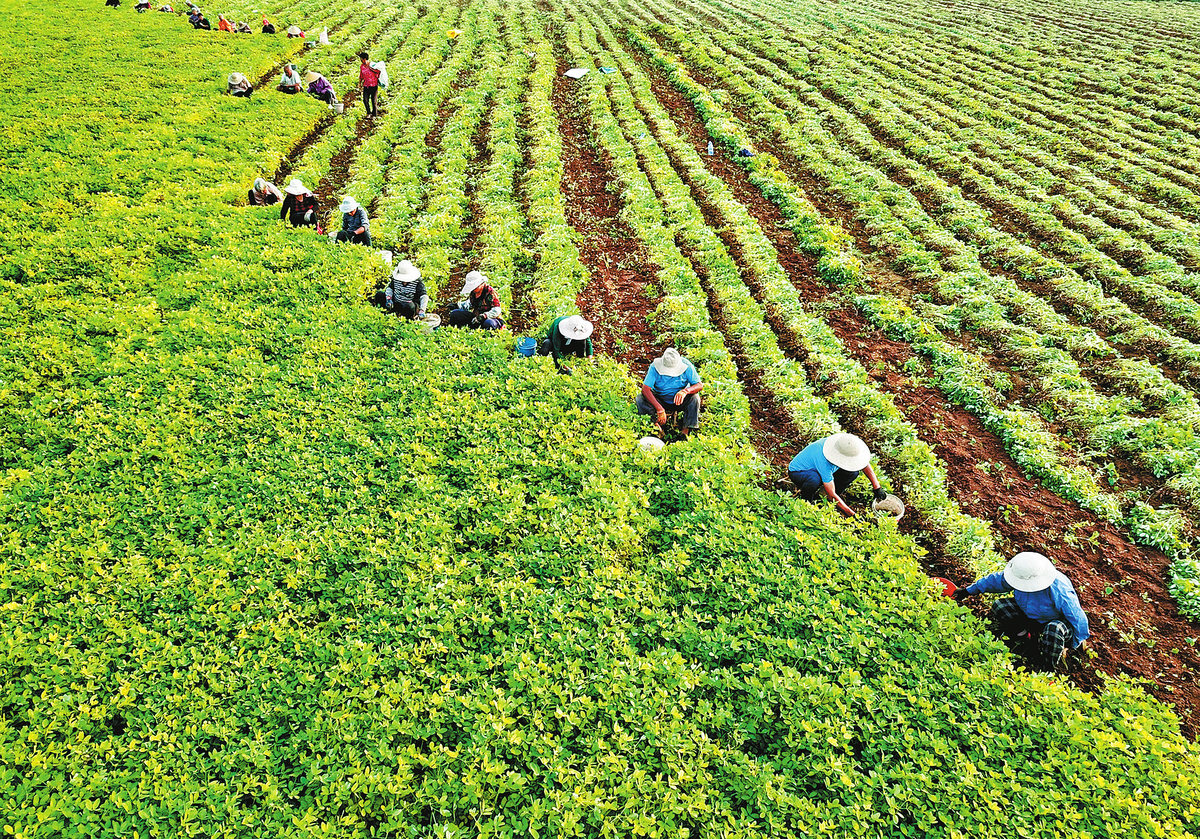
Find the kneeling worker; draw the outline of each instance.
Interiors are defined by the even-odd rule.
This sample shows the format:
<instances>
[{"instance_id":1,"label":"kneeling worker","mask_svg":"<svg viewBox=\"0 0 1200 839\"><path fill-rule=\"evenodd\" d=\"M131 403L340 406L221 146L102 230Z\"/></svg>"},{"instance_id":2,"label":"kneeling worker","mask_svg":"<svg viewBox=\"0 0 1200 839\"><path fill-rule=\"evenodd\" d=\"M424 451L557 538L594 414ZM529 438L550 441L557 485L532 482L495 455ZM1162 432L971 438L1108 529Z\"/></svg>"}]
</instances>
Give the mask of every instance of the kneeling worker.
<instances>
[{"instance_id":1,"label":"kneeling worker","mask_svg":"<svg viewBox=\"0 0 1200 839\"><path fill-rule=\"evenodd\" d=\"M665 435L669 413L682 414L682 435L686 438L691 431L698 428L700 404L699 392L704 388L693 365L674 348L667 348L662 356L651 363L636 401L638 414L653 415L662 435Z\"/></svg>"},{"instance_id":2,"label":"kneeling worker","mask_svg":"<svg viewBox=\"0 0 1200 839\"><path fill-rule=\"evenodd\" d=\"M563 373L570 374L571 368L562 363L565 356L582 358L594 356L594 349L590 338L594 326L580 315L558 317L551 325L547 336L540 345L539 354L543 356L551 355L557 368Z\"/></svg>"},{"instance_id":3,"label":"kneeling worker","mask_svg":"<svg viewBox=\"0 0 1200 839\"><path fill-rule=\"evenodd\" d=\"M425 319L429 298L421 277L421 271L409 260L402 260L393 271L388 285L382 290L376 293L375 304L386 311L410 320Z\"/></svg>"},{"instance_id":4,"label":"kneeling worker","mask_svg":"<svg viewBox=\"0 0 1200 839\"><path fill-rule=\"evenodd\" d=\"M817 501L823 489L826 497L835 503L839 511L847 516L855 516L854 510L847 505L840 495L861 472L865 472L874 491L874 500L879 501L887 497L887 492L883 490L870 464L871 454L866 444L857 436L846 433L838 433L811 443L799 452L789 464L789 476L800 492L801 497L809 501Z\"/></svg>"},{"instance_id":5,"label":"kneeling worker","mask_svg":"<svg viewBox=\"0 0 1200 839\"><path fill-rule=\"evenodd\" d=\"M954 596L958 602L976 594L1010 592L1012 596L998 599L990 609L994 632L1011 637L1027 634L1036 642L1035 667L1050 672L1064 659L1068 648L1079 650L1090 636L1089 622L1081 607L1076 591L1068 578L1056 569L1048 558L1037 552L1021 552L1012 557L1004 569L956 590Z\"/></svg>"}]
</instances>

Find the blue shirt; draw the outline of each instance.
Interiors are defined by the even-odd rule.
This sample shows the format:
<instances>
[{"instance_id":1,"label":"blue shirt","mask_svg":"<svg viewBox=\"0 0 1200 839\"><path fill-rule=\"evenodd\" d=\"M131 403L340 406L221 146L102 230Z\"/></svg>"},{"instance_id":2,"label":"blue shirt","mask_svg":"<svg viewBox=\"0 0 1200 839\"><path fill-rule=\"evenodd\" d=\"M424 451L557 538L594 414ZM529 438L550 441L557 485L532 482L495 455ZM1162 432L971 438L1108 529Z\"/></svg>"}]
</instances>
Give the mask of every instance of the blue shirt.
<instances>
[{"instance_id":1,"label":"blue shirt","mask_svg":"<svg viewBox=\"0 0 1200 839\"><path fill-rule=\"evenodd\" d=\"M1063 620L1071 627L1073 634L1073 648L1078 648L1090 635L1089 622L1081 607L1075 589L1067 577L1056 570L1055 578L1049 588L1036 592L1023 592L1014 590L1004 579L1003 572L997 572L981 579L967 587L968 594L1012 592L1017 604L1028 618L1044 624L1054 620Z\"/></svg>"},{"instance_id":2,"label":"blue shirt","mask_svg":"<svg viewBox=\"0 0 1200 839\"><path fill-rule=\"evenodd\" d=\"M650 387L657 397L671 399L681 390L687 387L700 384L700 379L692 363L684 359L685 369L683 373L677 376L666 376L657 370L654 364L650 365L643 384Z\"/></svg>"},{"instance_id":3,"label":"blue shirt","mask_svg":"<svg viewBox=\"0 0 1200 839\"><path fill-rule=\"evenodd\" d=\"M824 483L832 483L834 474L839 468L824 456L823 449L825 441L829 438L823 438L810 444L800 451L791 461L788 468L790 472L816 471Z\"/></svg>"}]
</instances>

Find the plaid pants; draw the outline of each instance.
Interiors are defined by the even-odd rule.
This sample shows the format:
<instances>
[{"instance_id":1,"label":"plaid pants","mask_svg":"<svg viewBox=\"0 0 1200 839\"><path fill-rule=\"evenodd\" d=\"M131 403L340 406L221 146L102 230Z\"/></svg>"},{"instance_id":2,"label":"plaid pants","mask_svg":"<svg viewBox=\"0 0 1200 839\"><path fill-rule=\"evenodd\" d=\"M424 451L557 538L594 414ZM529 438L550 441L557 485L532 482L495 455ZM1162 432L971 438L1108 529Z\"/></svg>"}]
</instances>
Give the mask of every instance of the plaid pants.
<instances>
[{"instance_id":1,"label":"plaid pants","mask_svg":"<svg viewBox=\"0 0 1200 839\"><path fill-rule=\"evenodd\" d=\"M1073 639L1073 631L1064 621L1055 620L1044 624L1028 618L1013 598L1008 596L995 602L991 610L991 620L997 633L1022 642L1026 636L1036 644L1033 654L1033 663L1037 669L1052 672L1062 660L1063 653Z\"/></svg>"}]
</instances>

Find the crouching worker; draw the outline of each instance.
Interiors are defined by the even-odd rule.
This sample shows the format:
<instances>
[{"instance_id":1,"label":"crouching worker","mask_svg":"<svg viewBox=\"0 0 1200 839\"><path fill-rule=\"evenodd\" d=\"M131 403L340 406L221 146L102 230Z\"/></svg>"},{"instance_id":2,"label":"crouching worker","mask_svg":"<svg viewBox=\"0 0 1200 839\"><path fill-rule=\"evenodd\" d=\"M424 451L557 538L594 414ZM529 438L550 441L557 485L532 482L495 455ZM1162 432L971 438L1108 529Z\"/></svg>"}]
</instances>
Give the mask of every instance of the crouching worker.
<instances>
[{"instance_id":1,"label":"crouching worker","mask_svg":"<svg viewBox=\"0 0 1200 839\"><path fill-rule=\"evenodd\" d=\"M273 205L282 201L283 196L275 185L260 177L255 179L252 187L248 193L248 204L252 206L262 206Z\"/></svg>"},{"instance_id":2,"label":"crouching worker","mask_svg":"<svg viewBox=\"0 0 1200 839\"><path fill-rule=\"evenodd\" d=\"M314 71L309 71L304 78L305 83L308 85L307 90L308 94L331 105L338 101L333 89L331 85L324 76Z\"/></svg>"},{"instance_id":3,"label":"crouching worker","mask_svg":"<svg viewBox=\"0 0 1200 839\"><path fill-rule=\"evenodd\" d=\"M638 414L652 415L665 440L668 414L677 414L677 423L682 418L682 435L686 438L691 431L699 428L700 392L704 387L693 365L674 348L667 348L662 356L651 363L636 401Z\"/></svg>"},{"instance_id":4,"label":"crouching worker","mask_svg":"<svg viewBox=\"0 0 1200 839\"><path fill-rule=\"evenodd\" d=\"M425 318L429 298L422 280L420 271L410 260L402 260L392 272L391 279L386 287L375 295L375 305L386 311L411 320Z\"/></svg>"},{"instance_id":5,"label":"crouching worker","mask_svg":"<svg viewBox=\"0 0 1200 839\"><path fill-rule=\"evenodd\" d=\"M316 197L297 179L293 179L284 189L286 195L281 205L280 219L288 219L293 226L317 226L318 222L317 216L318 208Z\"/></svg>"},{"instance_id":6,"label":"crouching worker","mask_svg":"<svg viewBox=\"0 0 1200 839\"><path fill-rule=\"evenodd\" d=\"M466 275L461 295L466 298L451 311L448 317L448 323L452 326L491 329L499 329L504 325L501 316L501 302L497 293L490 285L485 275L478 271L471 271Z\"/></svg>"},{"instance_id":7,"label":"crouching worker","mask_svg":"<svg viewBox=\"0 0 1200 839\"><path fill-rule=\"evenodd\" d=\"M228 85L226 93L233 96L248 98L251 96L252 86L248 79L242 74L234 72L228 78Z\"/></svg>"},{"instance_id":8,"label":"crouching worker","mask_svg":"<svg viewBox=\"0 0 1200 839\"><path fill-rule=\"evenodd\" d=\"M281 80L276 89L281 92L291 95L300 93L302 86L302 80L294 65L290 63L285 65L281 76Z\"/></svg>"},{"instance_id":9,"label":"crouching worker","mask_svg":"<svg viewBox=\"0 0 1200 839\"><path fill-rule=\"evenodd\" d=\"M871 454L866 444L857 436L846 433L838 433L811 443L797 454L789 464L789 476L805 500L816 502L822 493L835 504L842 515L855 516L854 510L848 506L841 496L844 491L861 472L865 472L874 492L874 500L879 501L887 497L870 465Z\"/></svg>"},{"instance_id":10,"label":"crouching worker","mask_svg":"<svg viewBox=\"0 0 1200 839\"><path fill-rule=\"evenodd\" d=\"M973 595L984 593L1012 593L1012 597L1005 597L996 601L991 608L991 620L995 633L1017 639L1026 636L1036 643L1035 665L1039 670L1052 671L1064 660L1068 649L1081 649L1090 635L1089 623L1071 581L1055 568L1048 558L1037 552L1021 552L1012 557L1004 569L956 590L954 596L959 603Z\"/></svg>"},{"instance_id":11,"label":"crouching worker","mask_svg":"<svg viewBox=\"0 0 1200 839\"><path fill-rule=\"evenodd\" d=\"M339 209L342 214L342 228L336 235L336 242L348 242L370 246L369 220L365 208L361 207L353 197L346 196L340 204Z\"/></svg>"},{"instance_id":12,"label":"crouching worker","mask_svg":"<svg viewBox=\"0 0 1200 839\"><path fill-rule=\"evenodd\" d=\"M539 347L539 354L543 356L550 355L559 371L569 375L573 371L562 362L565 356L584 358L593 356L594 352L590 337L593 331L593 324L579 315L558 317L551 325L548 334Z\"/></svg>"}]
</instances>

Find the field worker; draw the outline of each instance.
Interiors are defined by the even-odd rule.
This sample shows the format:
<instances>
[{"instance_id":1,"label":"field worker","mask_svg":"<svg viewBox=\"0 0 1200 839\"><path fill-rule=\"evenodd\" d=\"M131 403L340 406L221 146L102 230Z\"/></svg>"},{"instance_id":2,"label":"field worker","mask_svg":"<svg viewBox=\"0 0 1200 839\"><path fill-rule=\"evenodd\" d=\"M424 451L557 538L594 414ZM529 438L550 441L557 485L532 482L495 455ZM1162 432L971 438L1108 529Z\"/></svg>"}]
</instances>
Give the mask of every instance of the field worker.
<instances>
[{"instance_id":1,"label":"field worker","mask_svg":"<svg viewBox=\"0 0 1200 839\"><path fill-rule=\"evenodd\" d=\"M300 76L294 65L290 63L285 65L281 77L277 90L290 95L299 93L302 89L302 81Z\"/></svg>"},{"instance_id":2,"label":"field worker","mask_svg":"<svg viewBox=\"0 0 1200 839\"><path fill-rule=\"evenodd\" d=\"M486 276L478 271L471 271L466 275L461 293L464 298L450 313L448 317L449 326L468 326L472 328L499 329L504 325L501 316L501 302L497 293L490 285Z\"/></svg>"},{"instance_id":3,"label":"field worker","mask_svg":"<svg viewBox=\"0 0 1200 839\"><path fill-rule=\"evenodd\" d=\"M1081 607L1076 591L1068 578L1056 569L1048 558L1037 552L1021 552L1012 557L1003 570L987 576L955 591L954 598L960 602L973 595L984 593L1012 593L1012 596L999 599L991 606L991 618L994 631L1012 638L1027 636L1036 642L1037 648L1034 663L1039 670L1051 671L1064 660L1068 649L1081 649L1090 635L1089 622Z\"/></svg>"},{"instance_id":4,"label":"field worker","mask_svg":"<svg viewBox=\"0 0 1200 839\"><path fill-rule=\"evenodd\" d=\"M276 28L264 14L262 18L262 25L261 34L276 34Z\"/></svg>"},{"instance_id":5,"label":"field worker","mask_svg":"<svg viewBox=\"0 0 1200 839\"><path fill-rule=\"evenodd\" d=\"M338 209L342 214L342 229L336 235L336 241L341 242L349 241L356 244L371 245L368 216L365 208L361 207L353 197L345 196Z\"/></svg>"},{"instance_id":6,"label":"field worker","mask_svg":"<svg viewBox=\"0 0 1200 839\"><path fill-rule=\"evenodd\" d=\"M201 30L211 30L211 24L197 8L190 19L194 29Z\"/></svg>"},{"instance_id":7,"label":"field worker","mask_svg":"<svg viewBox=\"0 0 1200 839\"><path fill-rule=\"evenodd\" d=\"M148 12L151 7L150 0L140 0L135 6L135 11L139 13Z\"/></svg>"},{"instance_id":8,"label":"field worker","mask_svg":"<svg viewBox=\"0 0 1200 839\"><path fill-rule=\"evenodd\" d=\"M699 428L699 413L701 405L699 394L703 385L693 365L674 348L667 348L662 355L651 363L636 401L638 414L653 416L660 430L660 436L665 438L668 414L677 414L676 422L682 417L682 433L685 439L691 431Z\"/></svg>"},{"instance_id":9,"label":"field worker","mask_svg":"<svg viewBox=\"0 0 1200 839\"><path fill-rule=\"evenodd\" d=\"M294 25L287 26L286 34L288 38L304 38L305 34L298 26Z\"/></svg>"},{"instance_id":10,"label":"field worker","mask_svg":"<svg viewBox=\"0 0 1200 839\"><path fill-rule=\"evenodd\" d=\"M228 85L226 93L233 96L247 98L251 97L252 88L251 83L243 74L234 72L228 78Z\"/></svg>"},{"instance_id":11,"label":"field worker","mask_svg":"<svg viewBox=\"0 0 1200 839\"><path fill-rule=\"evenodd\" d=\"M219 20L218 25L218 31L233 33L233 26L223 15L219 14L218 17Z\"/></svg>"},{"instance_id":12,"label":"field worker","mask_svg":"<svg viewBox=\"0 0 1200 839\"><path fill-rule=\"evenodd\" d=\"M252 34L252 30L248 24L244 22L239 22L235 25L234 30L236 33L243 34Z\"/></svg>"},{"instance_id":13,"label":"field worker","mask_svg":"<svg viewBox=\"0 0 1200 839\"><path fill-rule=\"evenodd\" d=\"M252 206L262 206L273 205L283 201L283 195L274 184L260 177L255 179L251 188L248 193L248 204Z\"/></svg>"},{"instance_id":14,"label":"field worker","mask_svg":"<svg viewBox=\"0 0 1200 839\"><path fill-rule=\"evenodd\" d=\"M556 366L562 373L571 374L571 368L562 363L566 355L580 358L591 357L594 353L592 342L590 337L593 331L593 324L579 315L561 316L554 320L549 329L547 336L540 345L539 354L543 356L549 355L553 357Z\"/></svg>"},{"instance_id":15,"label":"field worker","mask_svg":"<svg viewBox=\"0 0 1200 839\"><path fill-rule=\"evenodd\" d=\"M120 0L106 0L105 5L107 7L111 7L116 8L120 6Z\"/></svg>"},{"instance_id":16,"label":"field worker","mask_svg":"<svg viewBox=\"0 0 1200 839\"><path fill-rule=\"evenodd\" d=\"M380 80L380 71L370 64L368 52L359 52L360 64L360 79L362 86L362 99L367 115L373 117L377 115L377 97Z\"/></svg>"},{"instance_id":17,"label":"field worker","mask_svg":"<svg viewBox=\"0 0 1200 839\"><path fill-rule=\"evenodd\" d=\"M332 87L326 78L320 74L314 71L309 71L304 77L304 82L308 85L307 90L308 94L328 104L333 104L338 101L335 93Z\"/></svg>"},{"instance_id":18,"label":"field worker","mask_svg":"<svg viewBox=\"0 0 1200 839\"><path fill-rule=\"evenodd\" d=\"M375 301L376 305L401 317L409 319L425 319L429 298L422 280L420 271L410 260L402 260L393 271L388 285L376 294Z\"/></svg>"},{"instance_id":19,"label":"field worker","mask_svg":"<svg viewBox=\"0 0 1200 839\"><path fill-rule=\"evenodd\" d=\"M288 218L293 226L317 226L318 222L317 214L318 208L316 197L298 179L294 179L284 188L285 196L281 206L280 219Z\"/></svg>"},{"instance_id":20,"label":"field worker","mask_svg":"<svg viewBox=\"0 0 1200 839\"><path fill-rule=\"evenodd\" d=\"M174 13L173 7L168 4L159 7L158 12Z\"/></svg>"},{"instance_id":21,"label":"field worker","mask_svg":"<svg viewBox=\"0 0 1200 839\"><path fill-rule=\"evenodd\" d=\"M865 472L873 489L875 501L880 501L887 497L887 492L883 490L869 462L872 456L866 444L856 435L839 433L815 441L800 451L789 464L789 476L805 500L817 501L823 491L826 497L835 503L839 511L847 516L854 516L854 512L840 496L860 472Z\"/></svg>"}]
</instances>

